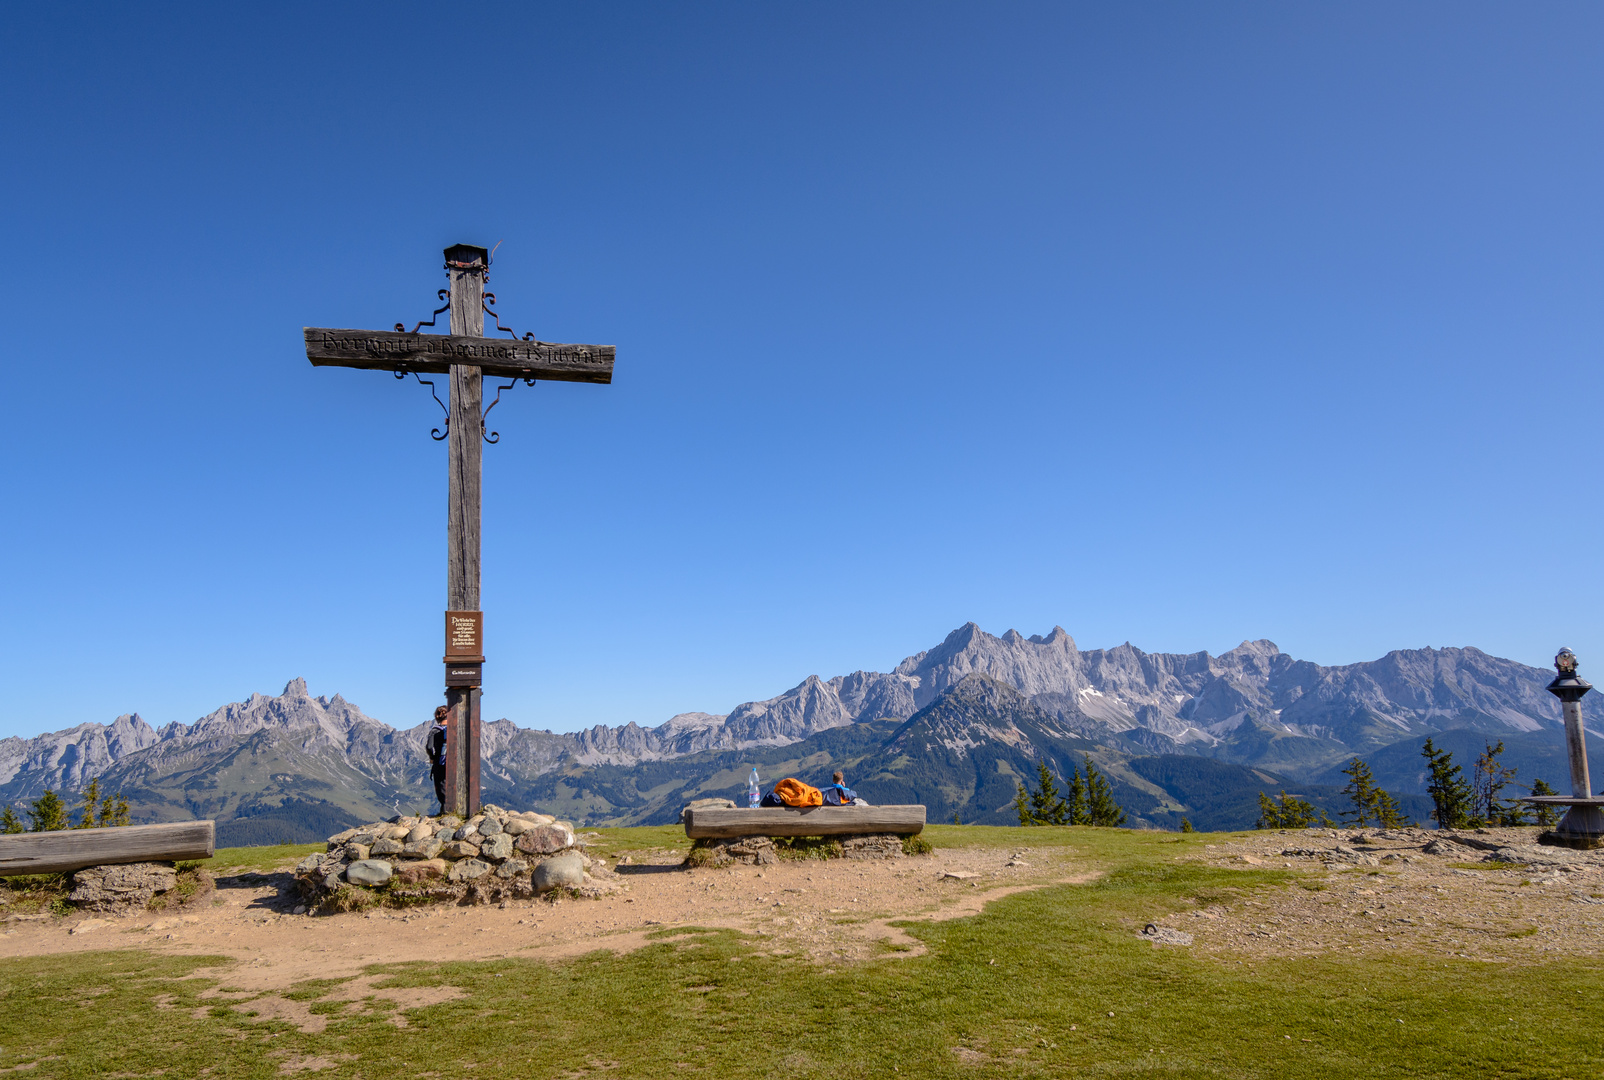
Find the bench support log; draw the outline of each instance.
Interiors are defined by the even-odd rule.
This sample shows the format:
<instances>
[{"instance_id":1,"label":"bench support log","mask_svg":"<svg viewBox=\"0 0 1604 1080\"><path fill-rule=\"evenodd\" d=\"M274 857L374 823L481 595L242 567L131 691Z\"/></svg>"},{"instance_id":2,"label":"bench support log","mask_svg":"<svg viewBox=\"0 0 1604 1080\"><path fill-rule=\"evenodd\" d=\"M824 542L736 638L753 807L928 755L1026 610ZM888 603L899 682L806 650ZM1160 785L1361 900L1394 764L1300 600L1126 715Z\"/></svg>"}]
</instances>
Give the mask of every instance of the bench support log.
<instances>
[{"instance_id":1,"label":"bench support log","mask_svg":"<svg viewBox=\"0 0 1604 1080\"><path fill-rule=\"evenodd\" d=\"M926 810L924 805L874 806L733 809L723 808L688 808L684 813L685 834L692 839L732 838L746 836L824 836L878 834L912 835L921 832L925 824Z\"/></svg>"},{"instance_id":2,"label":"bench support log","mask_svg":"<svg viewBox=\"0 0 1604 1080\"><path fill-rule=\"evenodd\" d=\"M91 866L140 862L161 862L210 858L214 854L215 828L213 820L0 835L0 876L70 872Z\"/></svg>"}]
</instances>

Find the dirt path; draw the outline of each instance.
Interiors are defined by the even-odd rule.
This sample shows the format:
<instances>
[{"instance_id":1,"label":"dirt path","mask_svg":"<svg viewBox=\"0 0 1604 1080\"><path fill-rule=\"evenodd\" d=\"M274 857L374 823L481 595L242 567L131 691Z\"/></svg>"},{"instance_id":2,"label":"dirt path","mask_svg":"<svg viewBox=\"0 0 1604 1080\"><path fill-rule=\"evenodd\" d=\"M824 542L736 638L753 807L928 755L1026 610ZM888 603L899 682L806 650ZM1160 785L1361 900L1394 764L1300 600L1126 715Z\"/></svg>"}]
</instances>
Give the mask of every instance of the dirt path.
<instances>
[{"instance_id":1,"label":"dirt path","mask_svg":"<svg viewBox=\"0 0 1604 1080\"><path fill-rule=\"evenodd\" d=\"M944 919L976 913L990 900L1024 889L1092 877L1086 860L1063 850L965 848L894 860L783 862L773 866L686 870L666 851L635 856L633 864L592 872L621 888L600 900L536 900L493 907L445 906L320 916L297 915L288 872L220 877L210 903L184 915L119 919L72 917L7 922L0 936L0 958L116 948L230 957L235 963L208 973L224 979L218 995L282 990L306 979L350 978L371 964L442 958L481 960L514 957L560 958L606 949L624 953L645 945L654 931L681 926L730 928L760 936L776 955L805 955L822 963L849 962L885 953L917 954L919 943L887 922L917 918ZM283 1001L284 1018L319 1023L303 1006Z\"/></svg>"}]
</instances>

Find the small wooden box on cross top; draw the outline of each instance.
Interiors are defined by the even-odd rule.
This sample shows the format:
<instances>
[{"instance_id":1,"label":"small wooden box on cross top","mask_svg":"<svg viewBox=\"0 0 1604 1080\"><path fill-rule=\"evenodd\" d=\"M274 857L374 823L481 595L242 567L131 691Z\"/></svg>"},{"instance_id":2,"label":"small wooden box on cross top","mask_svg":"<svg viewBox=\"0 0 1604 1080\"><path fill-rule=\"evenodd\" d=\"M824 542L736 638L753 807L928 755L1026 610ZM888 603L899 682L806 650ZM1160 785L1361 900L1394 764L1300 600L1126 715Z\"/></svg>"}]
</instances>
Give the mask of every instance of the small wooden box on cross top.
<instances>
[{"instance_id":1,"label":"small wooden box on cross top","mask_svg":"<svg viewBox=\"0 0 1604 1080\"><path fill-rule=\"evenodd\" d=\"M444 251L450 288L440 292L450 311L449 335L421 334L416 331L435 321L420 322L409 334L399 322L393 331L304 328L306 354L313 365L386 370L403 379L408 374L434 389L423 373L449 374L446 432L434 437L448 441L448 522L445 681L449 714L444 810L471 817L480 807L480 702L484 661L483 614L480 608L480 553L482 442L496 443L498 435L487 430L482 384L484 375L510 378L496 395L522 380L531 385L539 379L610 384L616 350L611 346L560 344L537 341L531 333L521 339L495 321L512 339L484 337L484 315L494 313L495 296L485 291L490 259L485 247L458 244Z\"/></svg>"}]
</instances>

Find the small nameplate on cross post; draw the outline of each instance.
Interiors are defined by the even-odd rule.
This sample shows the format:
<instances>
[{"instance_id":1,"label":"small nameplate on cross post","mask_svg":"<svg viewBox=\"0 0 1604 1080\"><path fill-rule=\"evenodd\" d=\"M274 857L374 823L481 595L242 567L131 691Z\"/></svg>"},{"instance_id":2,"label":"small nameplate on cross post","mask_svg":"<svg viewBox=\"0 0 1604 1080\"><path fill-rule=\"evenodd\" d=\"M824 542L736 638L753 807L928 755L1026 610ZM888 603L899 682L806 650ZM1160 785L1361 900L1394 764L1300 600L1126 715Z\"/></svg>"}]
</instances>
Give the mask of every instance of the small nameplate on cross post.
<instances>
[{"instance_id":1,"label":"small nameplate on cross post","mask_svg":"<svg viewBox=\"0 0 1604 1080\"><path fill-rule=\"evenodd\" d=\"M483 647L483 611L446 611L445 616L445 662L449 664L454 662L479 663L484 662Z\"/></svg>"}]
</instances>

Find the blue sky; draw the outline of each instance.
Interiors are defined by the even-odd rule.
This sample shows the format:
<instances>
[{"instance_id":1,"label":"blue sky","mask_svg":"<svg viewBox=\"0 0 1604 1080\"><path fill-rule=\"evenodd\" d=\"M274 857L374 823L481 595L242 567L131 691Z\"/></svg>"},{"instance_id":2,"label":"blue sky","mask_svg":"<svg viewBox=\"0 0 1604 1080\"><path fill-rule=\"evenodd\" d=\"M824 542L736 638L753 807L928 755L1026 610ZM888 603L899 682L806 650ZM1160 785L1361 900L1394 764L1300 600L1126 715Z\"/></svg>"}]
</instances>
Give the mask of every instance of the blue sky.
<instances>
[{"instance_id":1,"label":"blue sky","mask_svg":"<svg viewBox=\"0 0 1604 1080\"><path fill-rule=\"evenodd\" d=\"M302 325L384 328L428 315L448 243L500 244L490 284L508 324L546 339L617 345L615 384L518 386L495 411L503 441L485 452L486 712L554 730L727 709L818 675L887 668L971 619L995 633L1066 627L1082 646L1218 652L1255 637L1322 664L1372 659L1394 648L1467 644L1541 665L1564 643L1601 675L1598 351L1604 314L1604 8L1580 4L641 4L602 5L12 6L0 74L7 311L0 734L29 734L137 710L153 722L184 721L297 676L406 727L439 702L446 465L428 392L380 373L311 368L299 340Z\"/></svg>"}]
</instances>

